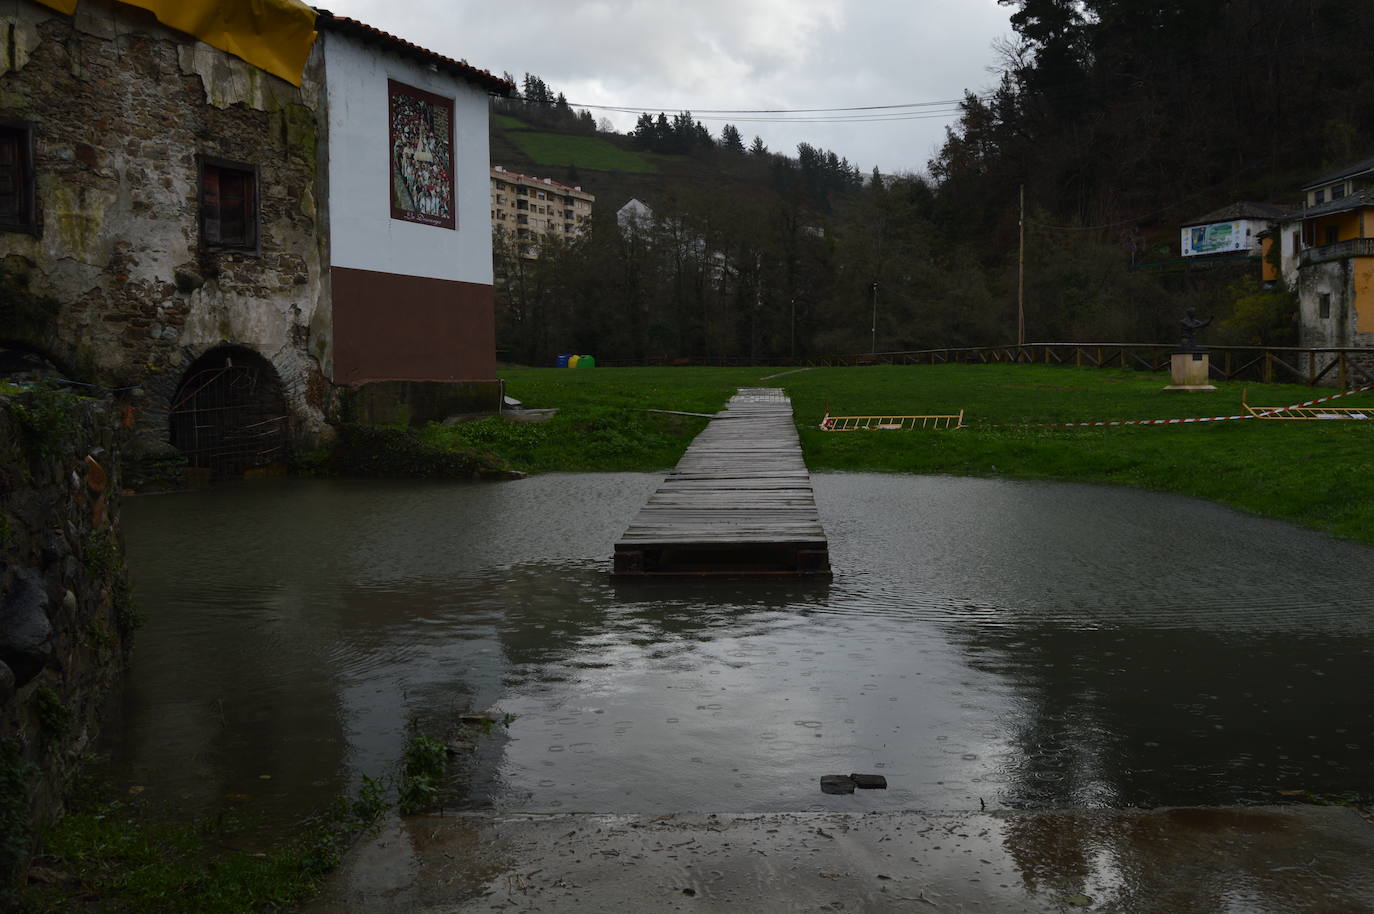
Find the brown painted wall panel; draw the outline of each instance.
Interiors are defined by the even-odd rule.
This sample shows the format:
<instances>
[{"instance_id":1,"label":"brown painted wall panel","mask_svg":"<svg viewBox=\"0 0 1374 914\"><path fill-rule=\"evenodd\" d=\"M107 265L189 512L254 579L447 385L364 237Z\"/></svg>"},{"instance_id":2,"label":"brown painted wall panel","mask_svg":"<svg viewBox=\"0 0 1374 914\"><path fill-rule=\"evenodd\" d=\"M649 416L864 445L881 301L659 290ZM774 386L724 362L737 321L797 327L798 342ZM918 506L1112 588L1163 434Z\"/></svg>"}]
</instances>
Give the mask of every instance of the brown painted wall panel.
<instances>
[{"instance_id":1,"label":"brown painted wall panel","mask_svg":"<svg viewBox=\"0 0 1374 914\"><path fill-rule=\"evenodd\" d=\"M337 267L331 267L334 344L334 382L347 385L384 380L453 381L490 380L496 378L495 349L494 290L489 285Z\"/></svg>"}]
</instances>

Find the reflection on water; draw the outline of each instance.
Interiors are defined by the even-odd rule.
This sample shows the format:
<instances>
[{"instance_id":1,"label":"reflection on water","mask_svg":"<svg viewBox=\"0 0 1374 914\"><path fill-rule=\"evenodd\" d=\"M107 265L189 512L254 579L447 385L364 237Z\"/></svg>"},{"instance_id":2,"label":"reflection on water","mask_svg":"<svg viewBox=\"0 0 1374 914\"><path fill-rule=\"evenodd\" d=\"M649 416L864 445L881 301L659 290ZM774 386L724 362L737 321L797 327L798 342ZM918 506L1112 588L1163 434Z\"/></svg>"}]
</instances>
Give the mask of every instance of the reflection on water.
<instances>
[{"instance_id":1,"label":"reflection on water","mask_svg":"<svg viewBox=\"0 0 1374 914\"><path fill-rule=\"evenodd\" d=\"M129 502L125 527L138 597L146 615L120 717L106 728L118 776L203 810L239 793L291 810L308 811L358 778L395 770L409 719L440 719L466 707L517 716L466 803L511 810L624 812L1174 805L1274 801L1284 788L1334 793L1366 788L1374 771L1374 701L1362 682L1374 659L1374 565L1371 550L1180 498L1100 487L835 473L814 478L836 575L831 585L766 582L610 583L611 545L659 480L658 475L552 475L497 485L281 480ZM883 772L891 788L830 797L817 789L823 773Z\"/></svg>"}]
</instances>

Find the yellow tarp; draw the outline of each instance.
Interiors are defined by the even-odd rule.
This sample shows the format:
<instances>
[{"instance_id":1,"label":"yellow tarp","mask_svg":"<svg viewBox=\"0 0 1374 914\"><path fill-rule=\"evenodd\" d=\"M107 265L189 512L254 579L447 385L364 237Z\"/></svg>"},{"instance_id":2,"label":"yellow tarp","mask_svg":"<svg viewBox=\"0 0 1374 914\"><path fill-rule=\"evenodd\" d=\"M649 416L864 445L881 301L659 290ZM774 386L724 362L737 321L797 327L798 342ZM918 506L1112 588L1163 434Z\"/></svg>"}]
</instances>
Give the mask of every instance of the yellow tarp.
<instances>
[{"instance_id":1,"label":"yellow tarp","mask_svg":"<svg viewBox=\"0 0 1374 914\"><path fill-rule=\"evenodd\" d=\"M210 45L239 57L249 63L299 86L316 34L314 27L316 15L313 9L300 0L121 0L126 3L152 12L164 25L189 34ZM74 12L78 0L38 0L43 4L69 14Z\"/></svg>"}]
</instances>

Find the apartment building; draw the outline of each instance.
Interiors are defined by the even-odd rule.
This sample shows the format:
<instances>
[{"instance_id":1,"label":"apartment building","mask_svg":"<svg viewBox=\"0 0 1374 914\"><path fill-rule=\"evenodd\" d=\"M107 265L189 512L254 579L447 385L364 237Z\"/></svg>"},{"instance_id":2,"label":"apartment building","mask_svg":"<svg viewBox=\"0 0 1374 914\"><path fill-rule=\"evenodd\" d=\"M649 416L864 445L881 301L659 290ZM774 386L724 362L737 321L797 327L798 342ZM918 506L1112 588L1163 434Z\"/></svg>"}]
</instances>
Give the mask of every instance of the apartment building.
<instances>
[{"instance_id":1,"label":"apartment building","mask_svg":"<svg viewBox=\"0 0 1374 914\"><path fill-rule=\"evenodd\" d=\"M521 257L534 260L539 254L539 240L551 235L568 241L581 233L590 218L595 196L578 187L568 186L549 179L532 177L509 171L499 165L491 168L491 223L494 231L509 232L519 241Z\"/></svg>"}]
</instances>

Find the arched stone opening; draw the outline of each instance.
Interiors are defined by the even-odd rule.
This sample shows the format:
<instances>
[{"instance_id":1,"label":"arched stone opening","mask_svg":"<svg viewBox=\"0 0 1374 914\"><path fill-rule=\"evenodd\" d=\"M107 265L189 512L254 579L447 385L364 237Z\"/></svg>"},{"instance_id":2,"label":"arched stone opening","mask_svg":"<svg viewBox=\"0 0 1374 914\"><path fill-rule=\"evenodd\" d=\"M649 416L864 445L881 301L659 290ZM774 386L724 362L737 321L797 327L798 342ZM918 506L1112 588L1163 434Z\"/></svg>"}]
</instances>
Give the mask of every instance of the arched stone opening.
<instances>
[{"instance_id":1,"label":"arched stone opening","mask_svg":"<svg viewBox=\"0 0 1374 914\"><path fill-rule=\"evenodd\" d=\"M169 420L171 444L186 456L189 467L206 472L211 479L237 478L252 468L283 463L288 457L289 417L281 380L272 364L256 352L241 346L220 346L204 354L188 367L171 401Z\"/></svg>"}]
</instances>

